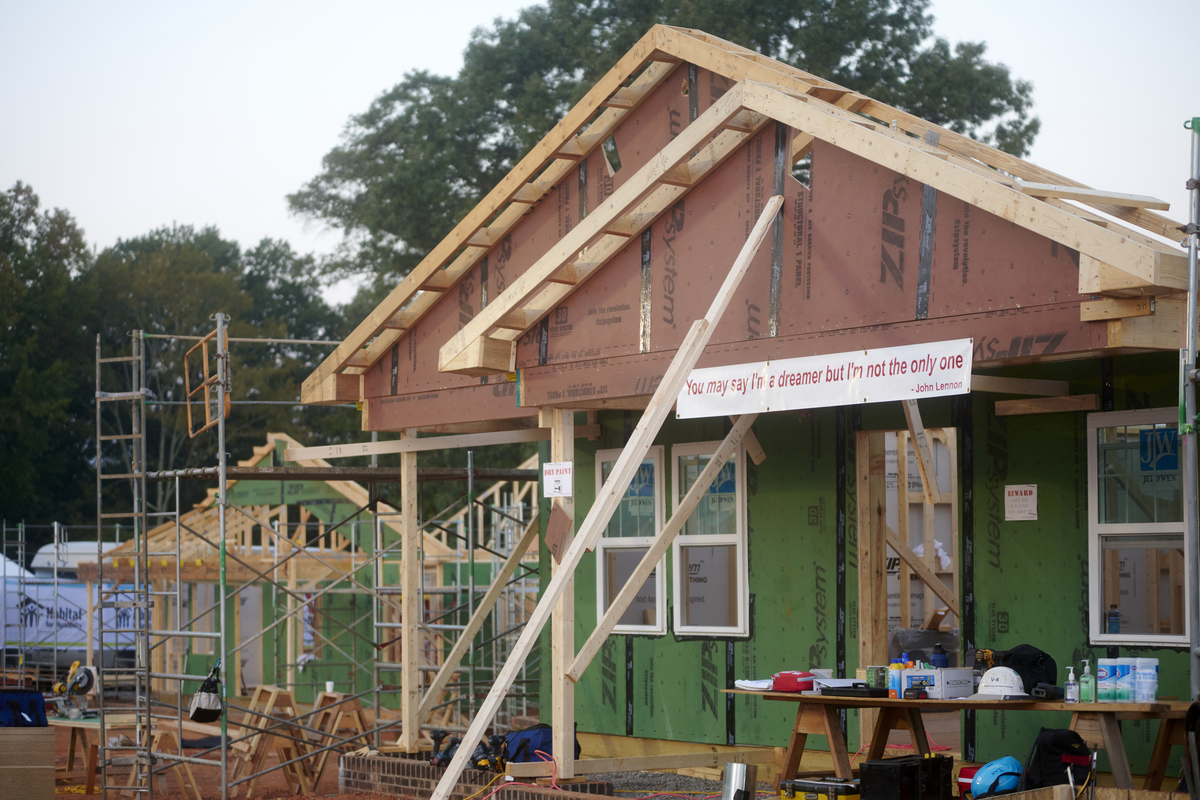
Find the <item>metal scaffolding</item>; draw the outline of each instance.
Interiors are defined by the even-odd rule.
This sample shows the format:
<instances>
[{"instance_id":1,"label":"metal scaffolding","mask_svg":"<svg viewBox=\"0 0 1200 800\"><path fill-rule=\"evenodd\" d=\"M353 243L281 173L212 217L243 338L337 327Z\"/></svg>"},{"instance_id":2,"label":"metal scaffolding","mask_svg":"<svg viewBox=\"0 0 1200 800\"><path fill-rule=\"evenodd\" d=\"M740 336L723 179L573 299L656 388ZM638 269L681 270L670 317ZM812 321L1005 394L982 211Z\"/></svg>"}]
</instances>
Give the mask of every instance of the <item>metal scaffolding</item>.
<instances>
[{"instance_id":1,"label":"metal scaffolding","mask_svg":"<svg viewBox=\"0 0 1200 800\"><path fill-rule=\"evenodd\" d=\"M432 521L417 524L415 584L403 582L404 541L393 523L405 517L378 499L377 485L398 480L394 469L229 466L225 438L231 383L226 316L217 313L215 331L191 348L203 357L203 382L187 392L205 411L197 434L216 429L218 467L154 472L146 468L145 333L133 332L132 356L103 358L97 340L97 562L94 575L101 598L96 607L100 650L115 636L134 636L136 664L126 670L99 664L101 791L135 791L153 797L155 777L174 769L196 793L191 766L218 764L207 756L219 750L223 800L244 784L249 797L261 776L280 769L301 790L314 789L328 754L368 740L382 747L381 732L402 722L386 716L384 695L399 694L404 709L406 689L421 700L419 721L440 710L439 726L452 728L451 711L468 720L479 691L491 683L536 599L535 569L521 562L531 552L536 474L532 461L508 471L440 468L418 475L412 458L412 483L403 485L416 509L416 480L466 480L467 492ZM288 506L242 507L228 500L231 480L363 480L370 492L345 518L313 524L305 507L297 521L288 520ZM188 652L218 656L223 706L219 745L185 757L181 741L198 726L186 721L185 681L204 681L205 674L188 674ZM321 664L349 668L349 695L316 693L312 712L299 712L291 695L305 666L297 652L297 630L339 660ZM275 642L274 685L259 685L246 706L229 702L243 688L239 660L249 647L263 639ZM110 744L105 718L117 710L103 706L118 688L133 691L135 737L126 743ZM269 589L273 619L241 636L239 606L250 587L258 587L265 606ZM216 494L189 513L180 509L182 479L216 480ZM147 481L174 481L174 510L147 513ZM102 525L118 518L132 524L133 537L117 551L103 552ZM129 512L105 513L106 489L112 481L127 481ZM396 631L415 627L424 638L422 652L396 658ZM129 385L114 393L101 389L102 364L126 365ZM374 721L342 737L338 722L373 699ZM350 595L350 613L344 621L321 607L324 596ZM423 656L415 677L388 684L389 677ZM473 479L482 472L501 479L476 497ZM264 767L266 744L285 746L276 765ZM217 575L198 575L191 567L216 557ZM124 412L126 424L105 426L101 415ZM120 786L107 770L120 766L131 770ZM511 698L511 713L528 711L524 695ZM162 732L173 734L177 753L159 745ZM401 607L406 592L417 600L406 616ZM403 747L416 750L417 722ZM477 587L476 551L492 559L482 563ZM355 644L367 644L370 657L357 656ZM119 459L101 447L123 447ZM372 686L360 687L359 675L372 677ZM228 719L234 710L245 716L240 723ZM206 576L216 597L201 589ZM493 606L491 630L483 628ZM531 680L532 663L521 678ZM369 600L360 612L357 597Z\"/></svg>"}]
</instances>

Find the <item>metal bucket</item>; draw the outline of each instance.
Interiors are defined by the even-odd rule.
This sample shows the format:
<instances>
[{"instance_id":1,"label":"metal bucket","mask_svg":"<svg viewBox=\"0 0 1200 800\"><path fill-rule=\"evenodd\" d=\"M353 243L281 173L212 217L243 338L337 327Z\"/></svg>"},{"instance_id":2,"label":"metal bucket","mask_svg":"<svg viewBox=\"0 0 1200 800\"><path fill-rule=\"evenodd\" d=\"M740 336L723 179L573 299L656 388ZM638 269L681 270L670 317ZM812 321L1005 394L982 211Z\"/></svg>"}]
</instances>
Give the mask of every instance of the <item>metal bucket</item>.
<instances>
[{"instance_id":1,"label":"metal bucket","mask_svg":"<svg viewBox=\"0 0 1200 800\"><path fill-rule=\"evenodd\" d=\"M755 800L757 785L756 775L757 769L756 765L730 762L725 765L722 795L722 800Z\"/></svg>"}]
</instances>

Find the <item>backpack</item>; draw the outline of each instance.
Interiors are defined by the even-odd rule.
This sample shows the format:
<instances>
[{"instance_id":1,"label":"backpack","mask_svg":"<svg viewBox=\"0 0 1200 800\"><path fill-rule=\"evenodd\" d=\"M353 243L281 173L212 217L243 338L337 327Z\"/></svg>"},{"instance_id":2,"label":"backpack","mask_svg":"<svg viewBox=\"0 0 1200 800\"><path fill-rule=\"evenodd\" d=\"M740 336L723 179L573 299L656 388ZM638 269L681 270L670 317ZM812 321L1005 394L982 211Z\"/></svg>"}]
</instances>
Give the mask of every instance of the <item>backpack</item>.
<instances>
[{"instance_id":1,"label":"backpack","mask_svg":"<svg viewBox=\"0 0 1200 800\"><path fill-rule=\"evenodd\" d=\"M538 750L552 757L552 727L546 723L541 723L519 731L508 732L505 739L506 760L510 763L534 762L542 760L536 754ZM581 754L581 748L576 736L574 744L574 756L577 760Z\"/></svg>"},{"instance_id":2,"label":"backpack","mask_svg":"<svg viewBox=\"0 0 1200 800\"><path fill-rule=\"evenodd\" d=\"M1015 671L1022 679L1026 693L1030 693L1040 683L1058 685L1057 663L1049 654L1028 644L1021 644L1007 651L995 652L995 666L1009 667Z\"/></svg>"},{"instance_id":3,"label":"backpack","mask_svg":"<svg viewBox=\"0 0 1200 800\"><path fill-rule=\"evenodd\" d=\"M0 728L9 727L46 727L48 723L46 718L44 697L40 692L33 690L2 689L0 693Z\"/></svg>"},{"instance_id":4,"label":"backpack","mask_svg":"<svg viewBox=\"0 0 1200 800\"><path fill-rule=\"evenodd\" d=\"M1076 787L1082 787L1091 771L1092 753L1077 732L1067 729L1057 729L1041 728L1035 740L1025 765L1017 791L1069 784L1066 770L1070 770Z\"/></svg>"}]
</instances>

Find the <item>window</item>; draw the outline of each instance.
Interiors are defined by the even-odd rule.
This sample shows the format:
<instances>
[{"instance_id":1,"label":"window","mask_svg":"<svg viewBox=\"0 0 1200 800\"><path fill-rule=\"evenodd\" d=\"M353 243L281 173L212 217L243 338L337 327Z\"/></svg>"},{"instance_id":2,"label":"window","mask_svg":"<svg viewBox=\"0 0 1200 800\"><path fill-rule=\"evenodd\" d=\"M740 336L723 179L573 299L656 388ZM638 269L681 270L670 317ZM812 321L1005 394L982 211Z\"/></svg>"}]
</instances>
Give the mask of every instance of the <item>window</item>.
<instances>
[{"instance_id":1,"label":"window","mask_svg":"<svg viewBox=\"0 0 1200 800\"><path fill-rule=\"evenodd\" d=\"M724 465L686 522L673 544L673 561L675 565L674 622L676 632L682 634L746 635L748 631L748 597L745 516L745 477L741 468L742 452L742 448ZM675 468L673 472L673 507L677 508L719 446L719 441L674 446Z\"/></svg>"},{"instance_id":2,"label":"window","mask_svg":"<svg viewBox=\"0 0 1200 800\"><path fill-rule=\"evenodd\" d=\"M1186 482L1175 408L1091 414L1088 421L1090 637L1096 643L1151 644L1188 644L1190 620L1185 595L1189 584L1184 493Z\"/></svg>"},{"instance_id":3,"label":"window","mask_svg":"<svg viewBox=\"0 0 1200 800\"><path fill-rule=\"evenodd\" d=\"M599 616L603 615L642 559L664 524L663 451L662 445L651 448L622 497L596 549L597 573L597 605ZM633 602L628 606L614 630L623 633L665 633L665 558L646 579ZM596 481L597 493L608 477L622 451L618 449L598 451L596 455Z\"/></svg>"}]
</instances>

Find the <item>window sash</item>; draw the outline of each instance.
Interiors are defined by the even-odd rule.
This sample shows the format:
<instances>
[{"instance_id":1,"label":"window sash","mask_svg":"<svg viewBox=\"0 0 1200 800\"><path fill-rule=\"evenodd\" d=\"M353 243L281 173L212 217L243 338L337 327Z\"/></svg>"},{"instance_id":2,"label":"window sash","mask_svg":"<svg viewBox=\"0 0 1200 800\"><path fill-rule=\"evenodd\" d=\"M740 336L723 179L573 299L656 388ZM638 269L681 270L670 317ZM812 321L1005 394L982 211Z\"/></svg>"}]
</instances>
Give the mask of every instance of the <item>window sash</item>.
<instances>
[{"instance_id":1,"label":"window sash","mask_svg":"<svg viewBox=\"0 0 1200 800\"><path fill-rule=\"evenodd\" d=\"M748 636L748 566L745 521L746 507L744 448L739 447L729 463L733 465L733 485L734 507L731 512L716 512L732 514L732 526L727 521L723 532L695 533L680 532L672 545L673 580L673 623L677 634L688 635ZM705 548L726 546L733 549L731 579L734 583L729 596L735 611L729 616L736 619L736 625L686 624L683 603L691 596L690 585L684 583L688 572L683 550L690 547ZM672 508L676 510L694 480L688 480L682 463L684 459L699 455L713 455L722 444L716 441L676 445L672 449ZM694 473L697 477L708 461L703 459Z\"/></svg>"},{"instance_id":2,"label":"window sash","mask_svg":"<svg viewBox=\"0 0 1200 800\"><path fill-rule=\"evenodd\" d=\"M638 550L644 553L662 530L665 510L664 447L656 444L648 452L638 473L631 482L631 487L648 478L652 492L652 513L647 521L644 505L633 511L625 502L628 490L598 542L595 553L596 565L596 598L597 622L608 611L610 600L624 588L624 582L610 585L609 553L618 550ZM613 629L615 633L648 634L661 634L666 632L667 585L666 580L666 558L664 555L647 581L652 583L655 595L654 623L618 623ZM598 450L595 457L596 490L598 494L608 473L609 465L613 465L622 453L621 449ZM625 535L622 531L633 531L640 535ZM636 604L632 604L623 616L627 616ZM653 474L648 476L644 470L648 466Z\"/></svg>"},{"instance_id":3,"label":"window sash","mask_svg":"<svg viewBox=\"0 0 1200 800\"><path fill-rule=\"evenodd\" d=\"M1182 440L1176 440L1176 464L1164 469L1162 459L1152 464L1145 457L1157 458L1153 442L1145 442L1140 430L1170 431L1177 423L1177 408L1161 408L1094 414L1089 415L1087 433L1089 596L1089 637L1092 644L1163 645L1188 644L1192 612L1186 600L1183 604L1183 633L1109 632L1107 615L1111 589L1104 579L1113 580L1110 564L1116 550L1158 552L1160 545L1182 545L1184 551L1182 584L1184 591L1196 577L1190 574L1190 548L1195 546L1187 537L1187 507L1185 502L1159 503L1157 498L1165 496L1154 492L1153 508L1146 507L1146 492L1137 491L1134 497L1106 494L1115 486L1112 475L1119 474L1128 489L1130 478L1154 476L1156 488L1161 484L1179 486L1169 490L1182 494L1189 480L1182 454ZM1125 575L1122 591L1133 591L1139 576ZM1137 603L1152 606L1158 599L1143 591ZM1101 431L1119 429L1104 443L1100 443ZM1130 437L1130 428L1139 432L1136 444ZM1128 521L1140 515L1145 521ZM1100 482L1107 479L1110 486L1102 487ZM1162 597L1170 598L1171 587ZM1172 477L1167 480L1158 479L1163 475Z\"/></svg>"}]
</instances>

